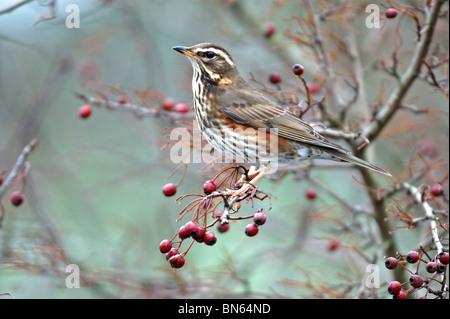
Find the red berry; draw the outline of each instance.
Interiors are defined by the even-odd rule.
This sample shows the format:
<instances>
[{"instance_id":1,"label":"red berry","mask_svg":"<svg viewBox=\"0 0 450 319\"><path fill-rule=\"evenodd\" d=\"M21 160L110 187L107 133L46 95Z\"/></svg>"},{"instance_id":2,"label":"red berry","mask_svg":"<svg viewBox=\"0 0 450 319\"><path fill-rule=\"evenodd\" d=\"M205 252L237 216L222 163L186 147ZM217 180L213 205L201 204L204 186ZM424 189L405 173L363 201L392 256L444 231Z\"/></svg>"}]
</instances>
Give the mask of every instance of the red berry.
<instances>
[{"instance_id":1,"label":"red berry","mask_svg":"<svg viewBox=\"0 0 450 319\"><path fill-rule=\"evenodd\" d=\"M172 184L173 183L169 183L164 186L162 192L163 190L164 195L168 197L172 196L177 192L177 188L176 185Z\"/></svg>"},{"instance_id":2,"label":"red berry","mask_svg":"<svg viewBox=\"0 0 450 319\"><path fill-rule=\"evenodd\" d=\"M276 31L276 27L272 24L268 24L270 25L267 25L264 31L264 36L267 37L271 37Z\"/></svg>"},{"instance_id":3,"label":"red berry","mask_svg":"<svg viewBox=\"0 0 450 319\"><path fill-rule=\"evenodd\" d=\"M436 272L439 273L444 273L446 270L446 265L442 263L439 260L437 263L437 268Z\"/></svg>"},{"instance_id":4,"label":"red berry","mask_svg":"<svg viewBox=\"0 0 450 319\"><path fill-rule=\"evenodd\" d=\"M436 197L441 196L444 192L444 191L443 187L439 184L436 184L431 187L431 194Z\"/></svg>"},{"instance_id":5,"label":"red berry","mask_svg":"<svg viewBox=\"0 0 450 319\"><path fill-rule=\"evenodd\" d=\"M92 111L91 106L86 104L86 105L81 106L79 110L79 116L82 118L87 118L91 115Z\"/></svg>"},{"instance_id":6,"label":"red berry","mask_svg":"<svg viewBox=\"0 0 450 319\"><path fill-rule=\"evenodd\" d=\"M173 248L166 254L166 260L169 260L172 256L180 254L179 253L179 251L177 249Z\"/></svg>"},{"instance_id":7,"label":"red berry","mask_svg":"<svg viewBox=\"0 0 450 319\"><path fill-rule=\"evenodd\" d=\"M206 194L208 195L215 191L217 187L213 181L206 181L203 185L203 189L205 193Z\"/></svg>"},{"instance_id":8,"label":"red berry","mask_svg":"<svg viewBox=\"0 0 450 319\"><path fill-rule=\"evenodd\" d=\"M318 92L319 92L320 88L320 87L317 83L313 82L312 82L308 84L308 89L310 93L310 94L314 94Z\"/></svg>"},{"instance_id":9,"label":"red berry","mask_svg":"<svg viewBox=\"0 0 450 319\"><path fill-rule=\"evenodd\" d=\"M437 264L434 262L428 262L426 265L426 271L429 273L433 273L437 271Z\"/></svg>"},{"instance_id":10,"label":"red berry","mask_svg":"<svg viewBox=\"0 0 450 319\"><path fill-rule=\"evenodd\" d=\"M3 181L3 177L4 176L0 175L0 187L2 185Z\"/></svg>"},{"instance_id":11,"label":"red berry","mask_svg":"<svg viewBox=\"0 0 450 319\"><path fill-rule=\"evenodd\" d=\"M266 221L266 215L261 211L257 211L253 216L253 220L255 224L259 226L264 224Z\"/></svg>"},{"instance_id":12,"label":"red berry","mask_svg":"<svg viewBox=\"0 0 450 319\"><path fill-rule=\"evenodd\" d=\"M169 98L165 98L162 103L162 109L166 110L167 111L171 111L173 108L175 104L175 101L173 99Z\"/></svg>"},{"instance_id":13,"label":"red berry","mask_svg":"<svg viewBox=\"0 0 450 319\"><path fill-rule=\"evenodd\" d=\"M390 19L395 18L397 15L397 10L393 8L390 8L386 10L386 17Z\"/></svg>"},{"instance_id":14,"label":"red berry","mask_svg":"<svg viewBox=\"0 0 450 319\"><path fill-rule=\"evenodd\" d=\"M275 73L271 73L273 74L270 74L269 78L269 82L273 84L276 84L281 82L281 78L279 74Z\"/></svg>"},{"instance_id":15,"label":"red berry","mask_svg":"<svg viewBox=\"0 0 450 319\"><path fill-rule=\"evenodd\" d=\"M181 255L174 255L176 256L172 256L169 260L170 264L172 268L181 268L185 263L185 258Z\"/></svg>"},{"instance_id":16,"label":"red berry","mask_svg":"<svg viewBox=\"0 0 450 319\"><path fill-rule=\"evenodd\" d=\"M292 71L294 74L299 76L303 74L304 70L304 67L303 66L299 64L295 64L292 68Z\"/></svg>"},{"instance_id":17,"label":"red berry","mask_svg":"<svg viewBox=\"0 0 450 319\"><path fill-rule=\"evenodd\" d=\"M117 98L117 102L121 104L126 104L130 103L130 99L127 95L123 94L122 94Z\"/></svg>"},{"instance_id":18,"label":"red berry","mask_svg":"<svg viewBox=\"0 0 450 319\"><path fill-rule=\"evenodd\" d=\"M449 263L449 253L447 252L441 252L438 256L439 261L443 264L445 264L445 265Z\"/></svg>"},{"instance_id":19,"label":"red berry","mask_svg":"<svg viewBox=\"0 0 450 319\"><path fill-rule=\"evenodd\" d=\"M172 248L172 242L166 239L160 242L159 248L161 253L168 253Z\"/></svg>"},{"instance_id":20,"label":"red berry","mask_svg":"<svg viewBox=\"0 0 450 319\"><path fill-rule=\"evenodd\" d=\"M199 225L197 225L196 229L192 231L191 230L191 235L193 239L194 239L198 242L203 242L203 238L206 231L205 228Z\"/></svg>"},{"instance_id":21,"label":"red berry","mask_svg":"<svg viewBox=\"0 0 450 319\"><path fill-rule=\"evenodd\" d=\"M182 226L181 226L178 232L178 234L179 238L183 240L184 239L188 238L191 235L186 231L186 227L184 225Z\"/></svg>"},{"instance_id":22,"label":"red berry","mask_svg":"<svg viewBox=\"0 0 450 319\"><path fill-rule=\"evenodd\" d=\"M387 269L394 269L396 268L398 264L398 260L396 258L392 257L388 257L385 261L385 265Z\"/></svg>"},{"instance_id":23,"label":"red berry","mask_svg":"<svg viewBox=\"0 0 450 319\"><path fill-rule=\"evenodd\" d=\"M207 246L208 245L211 246L215 244L217 240L217 239L214 233L208 231L207 230L203 236L203 240Z\"/></svg>"},{"instance_id":24,"label":"red berry","mask_svg":"<svg viewBox=\"0 0 450 319\"><path fill-rule=\"evenodd\" d=\"M409 263L416 263L419 259L419 253L416 251L411 251L406 254L406 261Z\"/></svg>"},{"instance_id":25,"label":"red berry","mask_svg":"<svg viewBox=\"0 0 450 319\"><path fill-rule=\"evenodd\" d=\"M312 199L311 200L316 198L317 194L315 191L316 190L310 189L308 189L305 194L308 199Z\"/></svg>"},{"instance_id":26,"label":"red berry","mask_svg":"<svg viewBox=\"0 0 450 319\"><path fill-rule=\"evenodd\" d=\"M406 293L404 291L400 291L398 294L393 296L393 299L406 299Z\"/></svg>"},{"instance_id":27,"label":"red berry","mask_svg":"<svg viewBox=\"0 0 450 319\"><path fill-rule=\"evenodd\" d=\"M214 218L218 218L222 215L223 211L224 210L218 210L214 212L213 216Z\"/></svg>"},{"instance_id":28,"label":"red berry","mask_svg":"<svg viewBox=\"0 0 450 319\"><path fill-rule=\"evenodd\" d=\"M223 223L218 223L217 229L220 233L224 233L224 232L228 231L229 228L229 226L230 228L229 223L221 224Z\"/></svg>"},{"instance_id":29,"label":"red berry","mask_svg":"<svg viewBox=\"0 0 450 319\"><path fill-rule=\"evenodd\" d=\"M174 107L175 112L182 113L187 113L189 110L189 105L186 103L177 103Z\"/></svg>"},{"instance_id":30,"label":"red berry","mask_svg":"<svg viewBox=\"0 0 450 319\"><path fill-rule=\"evenodd\" d=\"M397 281L391 281L388 287L388 293L392 295L398 295L400 293L401 289L401 283Z\"/></svg>"},{"instance_id":31,"label":"red berry","mask_svg":"<svg viewBox=\"0 0 450 319\"><path fill-rule=\"evenodd\" d=\"M192 221L188 221L184 226L184 231L187 235L188 237L194 235L192 234L196 235L198 225Z\"/></svg>"},{"instance_id":32,"label":"red berry","mask_svg":"<svg viewBox=\"0 0 450 319\"><path fill-rule=\"evenodd\" d=\"M422 286L423 282L423 278L419 275L412 275L409 280L410 285L415 288L420 288Z\"/></svg>"},{"instance_id":33,"label":"red berry","mask_svg":"<svg viewBox=\"0 0 450 319\"><path fill-rule=\"evenodd\" d=\"M10 197L10 199L11 203L15 206L19 206L23 203L24 199L22 193L18 191L13 191Z\"/></svg>"},{"instance_id":34,"label":"red berry","mask_svg":"<svg viewBox=\"0 0 450 319\"><path fill-rule=\"evenodd\" d=\"M259 230L257 225L253 223L252 224L248 224L245 229L245 234L250 237L255 236L257 234Z\"/></svg>"},{"instance_id":35,"label":"red berry","mask_svg":"<svg viewBox=\"0 0 450 319\"><path fill-rule=\"evenodd\" d=\"M334 238L330 240L328 244L328 249L329 251L333 251L337 249L340 245L340 243L338 239Z\"/></svg>"}]
</instances>

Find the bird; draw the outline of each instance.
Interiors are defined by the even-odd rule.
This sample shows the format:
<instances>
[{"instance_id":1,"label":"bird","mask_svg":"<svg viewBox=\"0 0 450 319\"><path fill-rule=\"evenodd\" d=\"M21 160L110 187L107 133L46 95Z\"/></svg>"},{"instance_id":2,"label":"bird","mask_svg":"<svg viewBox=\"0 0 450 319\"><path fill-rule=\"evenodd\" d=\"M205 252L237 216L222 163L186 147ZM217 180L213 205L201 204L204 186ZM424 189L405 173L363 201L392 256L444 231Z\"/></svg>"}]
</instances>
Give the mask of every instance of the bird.
<instances>
[{"instance_id":1,"label":"bird","mask_svg":"<svg viewBox=\"0 0 450 319\"><path fill-rule=\"evenodd\" d=\"M194 110L196 119L203 136L214 149L234 159L239 163L246 161L259 169L252 172L252 180L232 194L235 196L242 196L265 175L271 174L279 168L294 166L307 161L318 159L323 159L349 163L361 166L388 177L392 176L389 172L357 157L341 146L328 140L316 131L313 127L293 113L281 106L249 83L241 76L233 59L226 49L219 45L211 43L201 43L189 47L183 46L174 46L173 50L183 54L190 60L193 68L192 86Z\"/></svg>"}]
</instances>

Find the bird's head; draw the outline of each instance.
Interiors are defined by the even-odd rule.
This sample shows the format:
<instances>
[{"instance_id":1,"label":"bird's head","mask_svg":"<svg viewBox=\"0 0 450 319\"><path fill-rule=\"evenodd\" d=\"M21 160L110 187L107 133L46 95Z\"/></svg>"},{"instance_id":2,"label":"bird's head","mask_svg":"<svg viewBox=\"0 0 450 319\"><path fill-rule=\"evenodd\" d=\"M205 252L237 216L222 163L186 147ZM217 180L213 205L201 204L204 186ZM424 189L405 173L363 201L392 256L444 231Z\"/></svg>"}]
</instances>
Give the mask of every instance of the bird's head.
<instances>
[{"instance_id":1,"label":"bird's head","mask_svg":"<svg viewBox=\"0 0 450 319\"><path fill-rule=\"evenodd\" d=\"M194 69L194 72L199 74L212 82L212 83L225 84L237 74L237 69L229 53L223 48L221 46L209 43L202 43L190 47L178 46L173 47L174 50L183 54L188 57L191 62Z\"/></svg>"}]
</instances>

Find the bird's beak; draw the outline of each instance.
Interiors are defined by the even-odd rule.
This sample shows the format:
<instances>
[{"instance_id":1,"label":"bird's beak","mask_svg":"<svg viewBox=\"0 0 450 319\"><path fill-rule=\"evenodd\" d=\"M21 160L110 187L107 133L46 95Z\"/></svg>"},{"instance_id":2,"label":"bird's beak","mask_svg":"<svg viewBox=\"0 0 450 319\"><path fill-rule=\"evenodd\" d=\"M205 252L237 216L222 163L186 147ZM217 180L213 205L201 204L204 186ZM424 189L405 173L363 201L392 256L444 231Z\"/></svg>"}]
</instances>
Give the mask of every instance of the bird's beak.
<instances>
[{"instance_id":1,"label":"bird's beak","mask_svg":"<svg viewBox=\"0 0 450 319\"><path fill-rule=\"evenodd\" d=\"M190 49L190 48L183 46L177 46L173 47L174 50L185 55L189 57L194 57L195 55Z\"/></svg>"}]
</instances>

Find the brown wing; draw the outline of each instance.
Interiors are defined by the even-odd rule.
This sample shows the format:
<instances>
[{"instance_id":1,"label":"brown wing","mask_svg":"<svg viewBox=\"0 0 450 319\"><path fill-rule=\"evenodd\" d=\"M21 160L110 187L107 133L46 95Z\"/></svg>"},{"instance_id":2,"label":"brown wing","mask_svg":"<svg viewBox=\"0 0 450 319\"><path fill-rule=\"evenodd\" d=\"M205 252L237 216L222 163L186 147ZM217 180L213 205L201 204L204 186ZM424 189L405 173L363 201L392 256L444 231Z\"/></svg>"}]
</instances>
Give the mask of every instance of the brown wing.
<instances>
[{"instance_id":1,"label":"brown wing","mask_svg":"<svg viewBox=\"0 0 450 319\"><path fill-rule=\"evenodd\" d=\"M256 128L274 128L278 130L278 136L303 143L332 149L346 154L350 152L338 145L329 141L315 131L312 127L292 113L282 108L256 90L249 90L234 89L226 90L218 99L219 110L225 115L231 119L239 123Z\"/></svg>"}]
</instances>

